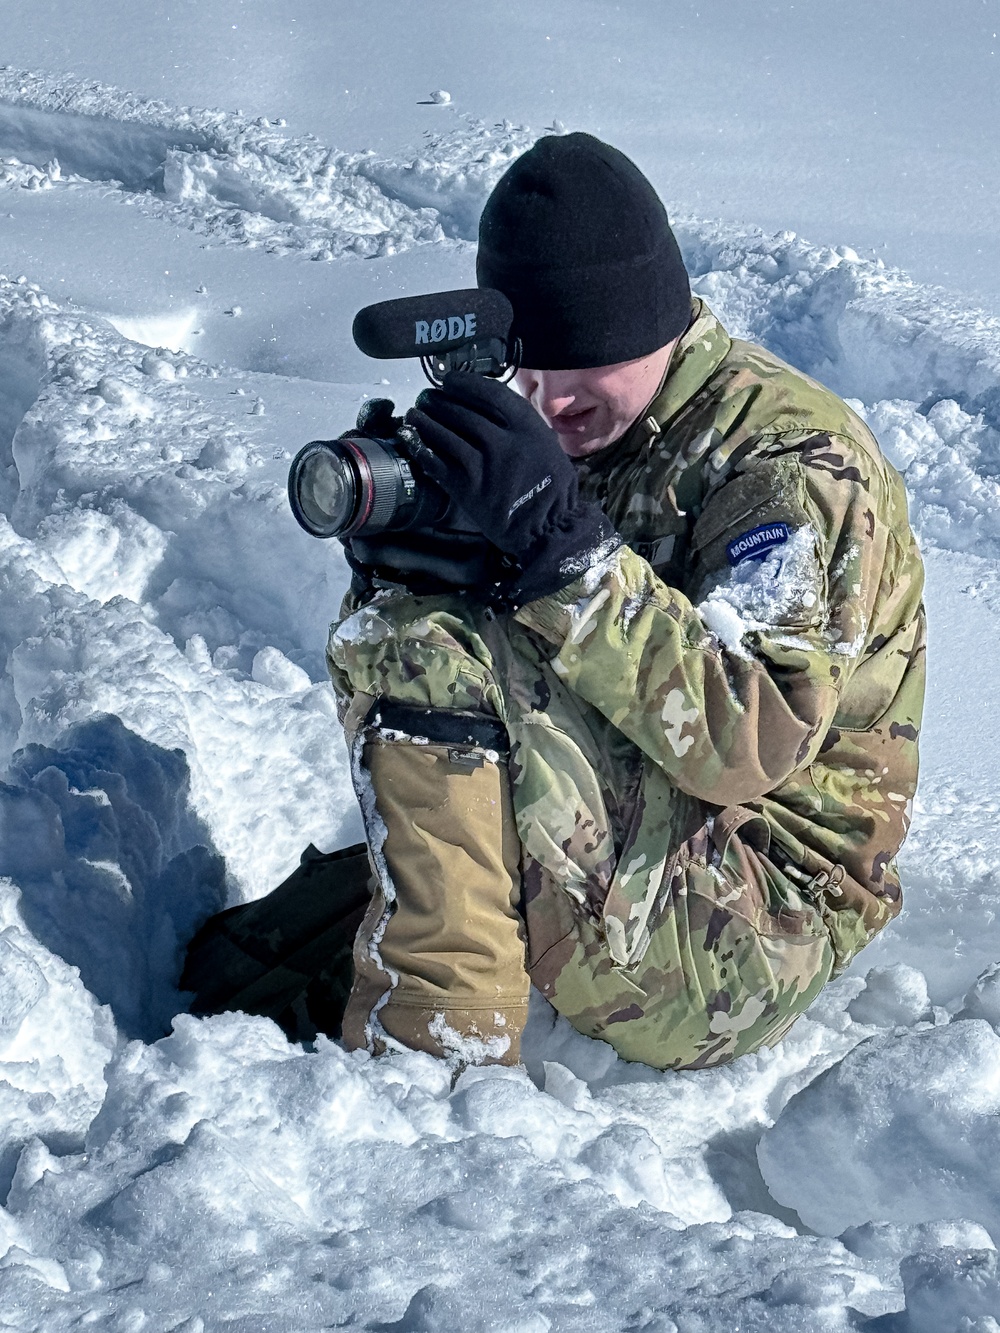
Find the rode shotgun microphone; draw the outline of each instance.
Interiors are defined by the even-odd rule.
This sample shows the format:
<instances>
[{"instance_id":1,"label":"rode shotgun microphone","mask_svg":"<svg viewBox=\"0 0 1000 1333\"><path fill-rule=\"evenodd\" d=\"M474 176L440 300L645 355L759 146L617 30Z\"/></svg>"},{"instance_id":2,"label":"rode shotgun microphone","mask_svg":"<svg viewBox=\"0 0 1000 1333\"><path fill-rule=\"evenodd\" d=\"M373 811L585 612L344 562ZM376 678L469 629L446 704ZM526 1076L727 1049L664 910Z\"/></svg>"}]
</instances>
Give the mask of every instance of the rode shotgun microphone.
<instances>
[{"instance_id":1,"label":"rode shotgun microphone","mask_svg":"<svg viewBox=\"0 0 1000 1333\"><path fill-rule=\"evenodd\" d=\"M353 321L352 333L356 345L364 354L377 359L419 358L428 379L437 384L449 370L460 369L506 380L516 371L519 361L519 343L510 339L513 311L508 299L497 290L474 288L385 301L361 309Z\"/></svg>"}]
</instances>

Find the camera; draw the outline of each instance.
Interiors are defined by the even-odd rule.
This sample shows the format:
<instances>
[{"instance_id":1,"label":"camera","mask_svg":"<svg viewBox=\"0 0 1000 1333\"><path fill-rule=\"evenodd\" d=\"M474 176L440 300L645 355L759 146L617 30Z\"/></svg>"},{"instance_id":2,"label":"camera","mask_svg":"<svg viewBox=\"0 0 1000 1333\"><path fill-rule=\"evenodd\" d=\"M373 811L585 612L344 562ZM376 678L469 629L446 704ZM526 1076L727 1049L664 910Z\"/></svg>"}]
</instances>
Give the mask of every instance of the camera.
<instances>
[{"instance_id":1,"label":"camera","mask_svg":"<svg viewBox=\"0 0 1000 1333\"><path fill-rule=\"evenodd\" d=\"M348 431L337 439L310 442L293 458L288 477L288 499L297 522L314 537L365 540L394 532L427 530L454 534L456 549L479 547L483 541L449 496L421 472L413 456L414 431L390 416L387 403L385 414L372 413L373 433ZM516 371L520 348L511 338L513 311L507 298L494 289L468 289L393 300L365 307L356 315L352 331L355 343L364 354L379 359L419 358L430 383L437 385L450 370L462 370L506 380ZM388 431L384 438L377 433L380 425Z\"/></svg>"}]
</instances>

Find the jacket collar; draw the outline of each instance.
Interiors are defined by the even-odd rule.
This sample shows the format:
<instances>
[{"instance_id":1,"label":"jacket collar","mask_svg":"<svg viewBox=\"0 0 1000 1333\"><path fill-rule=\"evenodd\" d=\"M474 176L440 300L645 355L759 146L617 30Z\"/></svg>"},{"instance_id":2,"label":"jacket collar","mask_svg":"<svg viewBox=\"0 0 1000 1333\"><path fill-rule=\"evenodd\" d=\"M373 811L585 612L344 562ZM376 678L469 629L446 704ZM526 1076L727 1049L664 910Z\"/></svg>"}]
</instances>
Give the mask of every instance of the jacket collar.
<instances>
[{"instance_id":1,"label":"jacket collar","mask_svg":"<svg viewBox=\"0 0 1000 1333\"><path fill-rule=\"evenodd\" d=\"M707 305L695 296L692 300L692 320L674 350L664 379L648 407L621 439L607 446L598 453L580 461L583 473L596 475L608 472L629 458L638 455L651 441L664 433L670 424L711 378L730 351L731 339Z\"/></svg>"},{"instance_id":2,"label":"jacket collar","mask_svg":"<svg viewBox=\"0 0 1000 1333\"><path fill-rule=\"evenodd\" d=\"M662 434L678 414L697 394L714 374L730 351L731 339L709 308L698 298L692 298L692 320L675 348L664 382L643 416L632 429L643 428L644 435Z\"/></svg>"}]
</instances>

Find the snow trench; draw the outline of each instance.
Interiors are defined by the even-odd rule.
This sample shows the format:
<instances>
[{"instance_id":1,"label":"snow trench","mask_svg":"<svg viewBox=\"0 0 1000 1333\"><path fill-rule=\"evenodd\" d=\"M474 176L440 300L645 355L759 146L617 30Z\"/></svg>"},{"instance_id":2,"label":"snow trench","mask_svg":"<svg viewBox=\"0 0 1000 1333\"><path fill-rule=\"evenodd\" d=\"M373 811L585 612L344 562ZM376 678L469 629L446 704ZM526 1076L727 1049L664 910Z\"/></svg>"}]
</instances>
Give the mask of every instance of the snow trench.
<instances>
[{"instance_id":1,"label":"snow trench","mask_svg":"<svg viewBox=\"0 0 1000 1333\"><path fill-rule=\"evenodd\" d=\"M402 162L328 148L313 139L287 136L265 119L190 108L178 109L98 84L86 84L0 67L0 176L32 188L79 187L89 182L112 182L128 193L146 195L146 208L229 243L263 246L273 252L304 251L314 258L376 257L451 238L473 239L482 204L502 170L532 141L529 132L506 121L491 127L473 122L456 132L431 138L418 156Z\"/></svg>"},{"instance_id":2,"label":"snow trench","mask_svg":"<svg viewBox=\"0 0 1000 1333\"><path fill-rule=\"evenodd\" d=\"M41 391L46 369L44 354L31 321L17 319L11 312L0 326L0 510L9 515L18 494L19 480L13 456L13 442L19 426Z\"/></svg>"},{"instance_id":3,"label":"snow trench","mask_svg":"<svg viewBox=\"0 0 1000 1333\"><path fill-rule=\"evenodd\" d=\"M205 151L212 146L208 138L178 141L178 134L164 127L97 116L83 115L0 102L0 153L43 168L55 158L65 171L91 180L120 182L127 190L162 190L164 163L172 150Z\"/></svg>"},{"instance_id":4,"label":"snow trench","mask_svg":"<svg viewBox=\"0 0 1000 1333\"><path fill-rule=\"evenodd\" d=\"M166 1033L180 1003L177 990L183 946L201 922L224 904L224 861L213 849L207 828L190 809L190 774L182 752L148 743L113 716L96 716L67 730L57 748L31 744L17 753L0 788L0 875L12 878L20 887L20 911L26 927L41 944L78 969L83 983L99 1003L109 1004L120 1032L152 1041Z\"/></svg>"}]
</instances>

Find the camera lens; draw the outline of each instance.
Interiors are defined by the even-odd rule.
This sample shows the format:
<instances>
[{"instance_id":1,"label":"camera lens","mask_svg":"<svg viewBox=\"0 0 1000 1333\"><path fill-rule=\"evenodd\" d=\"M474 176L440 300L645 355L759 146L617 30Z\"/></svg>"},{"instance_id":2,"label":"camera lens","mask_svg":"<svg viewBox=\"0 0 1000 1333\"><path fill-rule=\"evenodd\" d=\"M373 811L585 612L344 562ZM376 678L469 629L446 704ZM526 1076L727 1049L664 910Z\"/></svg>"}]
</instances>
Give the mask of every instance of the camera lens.
<instances>
[{"instance_id":1,"label":"camera lens","mask_svg":"<svg viewBox=\"0 0 1000 1333\"><path fill-rule=\"evenodd\" d=\"M289 503L297 521L311 536L346 538L363 533L368 536L441 522L449 512L449 497L428 479L414 474L409 461L402 455L394 441L347 435L331 441L314 441L304 447L291 463L288 480Z\"/></svg>"},{"instance_id":2,"label":"camera lens","mask_svg":"<svg viewBox=\"0 0 1000 1333\"><path fill-rule=\"evenodd\" d=\"M289 501L294 515L301 526L313 536L332 537L345 535L351 530L367 489L352 450L343 447L340 441L313 441L305 446L294 459L289 472L288 485Z\"/></svg>"}]
</instances>

